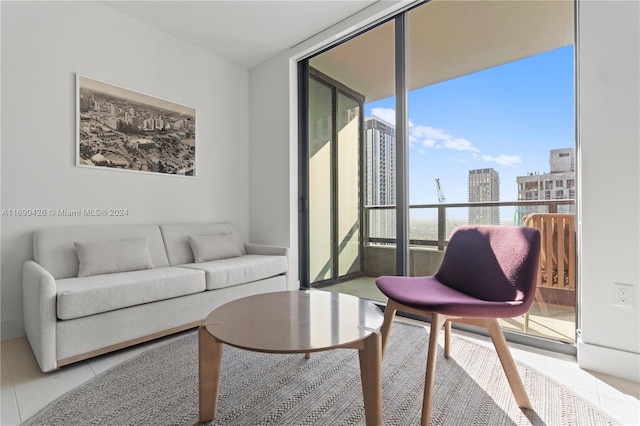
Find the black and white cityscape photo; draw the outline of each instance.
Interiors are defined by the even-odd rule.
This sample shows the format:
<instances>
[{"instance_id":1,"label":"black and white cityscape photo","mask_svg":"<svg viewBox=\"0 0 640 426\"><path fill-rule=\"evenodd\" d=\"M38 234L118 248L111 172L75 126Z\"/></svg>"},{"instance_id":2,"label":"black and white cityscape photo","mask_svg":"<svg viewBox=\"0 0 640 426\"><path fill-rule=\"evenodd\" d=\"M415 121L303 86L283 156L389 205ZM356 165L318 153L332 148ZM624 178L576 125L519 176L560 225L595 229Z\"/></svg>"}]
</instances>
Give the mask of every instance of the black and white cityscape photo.
<instances>
[{"instance_id":1,"label":"black and white cityscape photo","mask_svg":"<svg viewBox=\"0 0 640 426\"><path fill-rule=\"evenodd\" d=\"M92 166L136 171L189 176L195 176L196 159L195 152L195 109L169 101L82 76L77 75L78 124L77 161L78 166Z\"/></svg>"}]
</instances>

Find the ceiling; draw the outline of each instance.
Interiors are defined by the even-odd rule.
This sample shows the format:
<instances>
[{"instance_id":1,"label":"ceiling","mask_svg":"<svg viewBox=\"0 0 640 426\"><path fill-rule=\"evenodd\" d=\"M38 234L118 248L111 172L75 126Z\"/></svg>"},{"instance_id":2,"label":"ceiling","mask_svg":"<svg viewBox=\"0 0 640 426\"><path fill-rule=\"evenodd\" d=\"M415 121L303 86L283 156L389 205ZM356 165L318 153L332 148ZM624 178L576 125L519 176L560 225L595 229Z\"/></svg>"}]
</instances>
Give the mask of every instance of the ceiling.
<instances>
[{"instance_id":1,"label":"ceiling","mask_svg":"<svg viewBox=\"0 0 640 426\"><path fill-rule=\"evenodd\" d=\"M574 43L574 0L522 0L500 1L478 0L433 0L410 11L408 15L408 80L410 90L520 59ZM192 0L176 1L150 0L127 1L105 0L102 4L237 64L251 68L279 53L298 44L380 0L255 0L251 1L227 0ZM348 41L312 59L312 66L365 96L368 102L391 96L394 92L393 23L389 22Z\"/></svg>"},{"instance_id":2,"label":"ceiling","mask_svg":"<svg viewBox=\"0 0 640 426\"><path fill-rule=\"evenodd\" d=\"M490 1L474 0L433 0L408 12L408 85L410 90L422 87L514 61L574 43L574 2L569 0L548 1L543 0ZM312 59L311 66L365 96L367 102L392 96L394 92L394 22L387 22Z\"/></svg>"},{"instance_id":3,"label":"ceiling","mask_svg":"<svg viewBox=\"0 0 640 426\"><path fill-rule=\"evenodd\" d=\"M179 38L234 63L251 68L279 53L299 43L376 2L378 0L336 0L274 1L270 0L238 1L209 0L207 1L100 1L105 5L135 19Z\"/></svg>"}]
</instances>

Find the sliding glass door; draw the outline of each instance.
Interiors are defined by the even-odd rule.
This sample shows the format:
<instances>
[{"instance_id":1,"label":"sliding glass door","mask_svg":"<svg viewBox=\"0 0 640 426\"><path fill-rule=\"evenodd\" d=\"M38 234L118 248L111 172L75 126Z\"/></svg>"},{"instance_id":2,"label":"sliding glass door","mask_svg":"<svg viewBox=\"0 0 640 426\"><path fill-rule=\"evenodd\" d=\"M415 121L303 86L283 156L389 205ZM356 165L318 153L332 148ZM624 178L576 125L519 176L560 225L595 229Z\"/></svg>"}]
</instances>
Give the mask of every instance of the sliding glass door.
<instances>
[{"instance_id":1,"label":"sliding glass door","mask_svg":"<svg viewBox=\"0 0 640 426\"><path fill-rule=\"evenodd\" d=\"M366 103L378 99L394 103L393 55L393 33L394 23L390 21L308 60L301 69L303 84L301 90L306 98L301 112L309 119L300 125L306 145L301 148L301 185L302 229L309 227L301 242L301 247L309 252L306 259L301 256L301 281L303 286L331 284L355 277L388 274L395 274L395 226L396 222L395 131L392 118L388 121L370 118ZM370 77L366 80L349 78L363 73ZM377 45L380 49L367 49L371 44Z\"/></svg>"},{"instance_id":2,"label":"sliding glass door","mask_svg":"<svg viewBox=\"0 0 640 426\"><path fill-rule=\"evenodd\" d=\"M336 278L356 274L362 272L361 261L361 226L360 209L361 205L360 188L361 171L360 166L362 162L360 154L362 121L362 101L336 90L337 102L336 121L337 119L336 166L337 184L335 190L337 201L337 222L335 226L337 232L336 245L334 249L338 261Z\"/></svg>"},{"instance_id":3,"label":"sliding glass door","mask_svg":"<svg viewBox=\"0 0 640 426\"><path fill-rule=\"evenodd\" d=\"M309 97L311 101L309 105L309 208L310 276L314 282L330 279L334 276L334 238L333 197L332 192L334 176L334 169L332 160L334 147L333 134L333 92L331 87L321 83L315 79L309 79Z\"/></svg>"},{"instance_id":4,"label":"sliding glass door","mask_svg":"<svg viewBox=\"0 0 640 426\"><path fill-rule=\"evenodd\" d=\"M309 283L330 282L345 277L361 273L361 180L362 97L344 87L316 70L311 69L309 81L309 120L308 128L309 150L308 164L309 176L308 198L309 214Z\"/></svg>"}]
</instances>

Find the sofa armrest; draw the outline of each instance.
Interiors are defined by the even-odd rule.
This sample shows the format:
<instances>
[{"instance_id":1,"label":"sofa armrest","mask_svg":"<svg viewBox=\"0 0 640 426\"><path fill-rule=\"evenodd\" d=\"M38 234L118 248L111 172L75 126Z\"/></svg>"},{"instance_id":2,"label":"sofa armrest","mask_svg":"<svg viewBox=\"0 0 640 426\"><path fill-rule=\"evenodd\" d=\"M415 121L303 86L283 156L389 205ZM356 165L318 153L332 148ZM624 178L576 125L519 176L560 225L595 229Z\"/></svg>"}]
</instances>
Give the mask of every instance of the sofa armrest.
<instances>
[{"instance_id":1,"label":"sofa armrest","mask_svg":"<svg viewBox=\"0 0 640 426\"><path fill-rule=\"evenodd\" d=\"M24 326L27 337L41 370L45 372L57 369L56 350L56 289L54 277L40 265L31 259L23 264L22 288L23 294L23 310Z\"/></svg>"},{"instance_id":2,"label":"sofa armrest","mask_svg":"<svg viewBox=\"0 0 640 426\"><path fill-rule=\"evenodd\" d=\"M292 284L291 281L291 277L289 272L290 268L289 261L290 263L289 254L289 248L285 247L266 245L257 244L251 243L245 243L245 249L247 254L262 255L275 255L286 256L288 265L287 270L285 274L286 282L285 289L291 289Z\"/></svg>"},{"instance_id":3,"label":"sofa armrest","mask_svg":"<svg viewBox=\"0 0 640 426\"><path fill-rule=\"evenodd\" d=\"M247 254L264 255L281 255L289 257L289 249L285 247L255 244L253 243L245 243L245 249Z\"/></svg>"}]
</instances>

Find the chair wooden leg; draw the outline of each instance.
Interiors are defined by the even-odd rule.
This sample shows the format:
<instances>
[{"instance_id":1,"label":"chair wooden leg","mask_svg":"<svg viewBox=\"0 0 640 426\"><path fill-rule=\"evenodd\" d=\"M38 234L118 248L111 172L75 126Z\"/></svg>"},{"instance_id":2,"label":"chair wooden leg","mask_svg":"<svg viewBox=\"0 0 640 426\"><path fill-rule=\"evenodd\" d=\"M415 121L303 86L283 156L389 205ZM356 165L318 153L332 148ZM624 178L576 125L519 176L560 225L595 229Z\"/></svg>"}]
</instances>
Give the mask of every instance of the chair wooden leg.
<instances>
[{"instance_id":1,"label":"chair wooden leg","mask_svg":"<svg viewBox=\"0 0 640 426\"><path fill-rule=\"evenodd\" d=\"M383 324L381 328L382 342L382 356L384 356L386 345L391 328L397 309L397 304L393 300L389 299L386 306L384 313L384 317Z\"/></svg>"},{"instance_id":2,"label":"chair wooden leg","mask_svg":"<svg viewBox=\"0 0 640 426\"><path fill-rule=\"evenodd\" d=\"M445 339L444 354L446 359L450 359L450 348L451 334L451 330L452 324L450 320L446 320L444 328L445 332Z\"/></svg>"},{"instance_id":3,"label":"chair wooden leg","mask_svg":"<svg viewBox=\"0 0 640 426\"><path fill-rule=\"evenodd\" d=\"M436 364L439 332L443 325L444 325L445 319L442 315L435 313L431 314L431 322L429 342L427 357L427 365L426 369L424 393L422 413L421 424L423 426L428 426L429 424L432 406L432 400L434 380Z\"/></svg>"},{"instance_id":4,"label":"chair wooden leg","mask_svg":"<svg viewBox=\"0 0 640 426\"><path fill-rule=\"evenodd\" d=\"M486 319L485 323L490 335L512 391L515 399L519 407L526 408L532 408L531 404L511 354L503 333L498 323L497 319Z\"/></svg>"}]
</instances>

